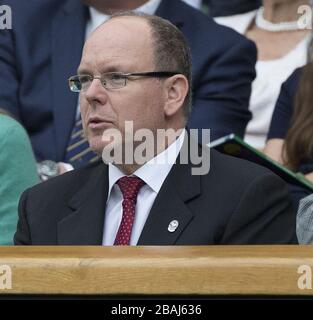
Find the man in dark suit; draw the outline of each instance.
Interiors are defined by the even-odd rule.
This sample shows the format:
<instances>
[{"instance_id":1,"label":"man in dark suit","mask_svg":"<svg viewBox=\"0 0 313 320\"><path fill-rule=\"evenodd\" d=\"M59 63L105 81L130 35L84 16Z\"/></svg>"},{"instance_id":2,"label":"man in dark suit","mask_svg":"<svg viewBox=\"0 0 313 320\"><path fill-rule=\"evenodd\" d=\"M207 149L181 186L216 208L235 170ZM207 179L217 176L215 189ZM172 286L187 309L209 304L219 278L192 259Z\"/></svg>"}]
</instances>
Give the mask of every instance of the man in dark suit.
<instances>
[{"instance_id":1,"label":"man in dark suit","mask_svg":"<svg viewBox=\"0 0 313 320\"><path fill-rule=\"evenodd\" d=\"M77 75L70 78L71 91L80 92L80 106L83 126L91 148L106 159L113 152L113 158L109 165L99 162L52 179L24 192L19 205L19 221L14 241L18 245L174 245L237 244L267 244L295 242L295 215L286 185L277 177L264 168L211 151L210 170L196 174L193 170L197 163L194 157L194 143L184 129L188 119L191 104L191 76L190 53L182 33L166 20L151 16L125 14L115 16L97 29L86 41ZM208 161L209 149L196 145L196 153L200 150L202 162ZM148 130L144 152L136 135ZM163 136L158 134L160 129L174 131L176 135ZM147 160L141 163L135 155L147 155ZM134 134L126 128L130 121ZM132 149L127 161L126 153ZM186 149L190 151L186 159ZM119 150L123 157L119 158Z\"/></svg>"},{"instance_id":2,"label":"man in dark suit","mask_svg":"<svg viewBox=\"0 0 313 320\"><path fill-rule=\"evenodd\" d=\"M29 134L38 161L49 159L57 162L66 161L67 156L66 152L77 115L77 97L67 90L64 85L70 75L75 73L78 67L87 28L91 18L90 7L77 0L22 1L16 0L6 0L5 3L11 6L13 14L13 30L3 30L0 34L0 107L7 109L21 121ZM210 18L179 0L162 0L156 10L155 14L169 20L181 29L190 44L193 61L193 93L194 109L189 121L189 128L211 128L211 140L218 138L232 132L242 136L251 117L248 107L252 82L255 76L256 49L254 44L232 30L217 24ZM98 14L107 13L119 9L133 9L141 5L157 2L153 0L112 1L85 0Z\"/></svg>"}]
</instances>

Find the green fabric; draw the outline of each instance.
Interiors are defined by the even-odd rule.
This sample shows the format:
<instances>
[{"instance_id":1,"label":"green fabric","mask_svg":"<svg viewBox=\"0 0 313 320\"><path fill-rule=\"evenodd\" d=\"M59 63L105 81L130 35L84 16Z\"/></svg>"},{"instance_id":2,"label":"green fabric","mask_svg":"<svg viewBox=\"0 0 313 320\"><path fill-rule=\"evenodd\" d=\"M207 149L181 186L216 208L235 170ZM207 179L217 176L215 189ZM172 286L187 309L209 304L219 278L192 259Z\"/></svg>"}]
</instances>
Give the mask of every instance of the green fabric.
<instances>
[{"instance_id":1,"label":"green fabric","mask_svg":"<svg viewBox=\"0 0 313 320\"><path fill-rule=\"evenodd\" d=\"M27 134L22 126L15 120L8 116L0 114L0 245L13 245L13 237L16 230L18 215L18 203L21 193L27 188L39 182L36 169L36 163Z\"/></svg>"}]
</instances>

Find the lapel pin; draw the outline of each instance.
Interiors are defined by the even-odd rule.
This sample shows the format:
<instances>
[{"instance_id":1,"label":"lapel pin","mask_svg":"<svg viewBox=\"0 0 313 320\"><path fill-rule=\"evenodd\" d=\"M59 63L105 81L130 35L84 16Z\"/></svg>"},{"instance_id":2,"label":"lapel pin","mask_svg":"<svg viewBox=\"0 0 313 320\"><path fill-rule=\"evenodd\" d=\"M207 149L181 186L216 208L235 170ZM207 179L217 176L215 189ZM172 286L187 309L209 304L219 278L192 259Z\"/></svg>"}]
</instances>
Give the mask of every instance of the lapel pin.
<instances>
[{"instance_id":1,"label":"lapel pin","mask_svg":"<svg viewBox=\"0 0 313 320\"><path fill-rule=\"evenodd\" d=\"M168 231L171 232L175 232L175 231L177 228L179 224L177 220L172 220L174 221L171 221L168 227Z\"/></svg>"}]
</instances>

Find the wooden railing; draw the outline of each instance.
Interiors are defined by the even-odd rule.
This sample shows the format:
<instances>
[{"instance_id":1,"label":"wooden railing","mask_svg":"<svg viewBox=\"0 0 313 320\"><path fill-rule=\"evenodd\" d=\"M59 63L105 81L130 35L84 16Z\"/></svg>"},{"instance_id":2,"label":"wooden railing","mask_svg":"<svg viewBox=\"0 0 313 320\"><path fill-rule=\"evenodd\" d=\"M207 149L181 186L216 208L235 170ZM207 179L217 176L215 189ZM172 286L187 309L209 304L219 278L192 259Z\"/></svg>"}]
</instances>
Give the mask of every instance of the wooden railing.
<instances>
[{"instance_id":1,"label":"wooden railing","mask_svg":"<svg viewBox=\"0 0 313 320\"><path fill-rule=\"evenodd\" d=\"M149 295L281 295L313 295L310 273L313 269L313 246L209 246L189 247L184 247L0 247L0 294L45 294L98 295L140 294Z\"/></svg>"}]
</instances>

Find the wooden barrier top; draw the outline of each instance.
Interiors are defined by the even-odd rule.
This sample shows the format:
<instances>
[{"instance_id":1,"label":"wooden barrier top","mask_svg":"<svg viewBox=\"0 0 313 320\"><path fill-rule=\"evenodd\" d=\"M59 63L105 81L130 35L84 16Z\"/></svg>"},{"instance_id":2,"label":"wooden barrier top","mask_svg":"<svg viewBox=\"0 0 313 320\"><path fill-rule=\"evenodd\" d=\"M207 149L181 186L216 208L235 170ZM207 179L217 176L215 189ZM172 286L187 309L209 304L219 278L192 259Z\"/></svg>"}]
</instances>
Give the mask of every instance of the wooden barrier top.
<instances>
[{"instance_id":1,"label":"wooden barrier top","mask_svg":"<svg viewBox=\"0 0 313 320\"><path fill-rule=\"evenodd\" d=\"M302 295L313 295L312 283L313 257L313 246L197 246L95 247L86 246L76 247L46 247L0 247L0 294L23 294L118 295L132 294L161 295Z\"/></svg>"}]
</instances>

